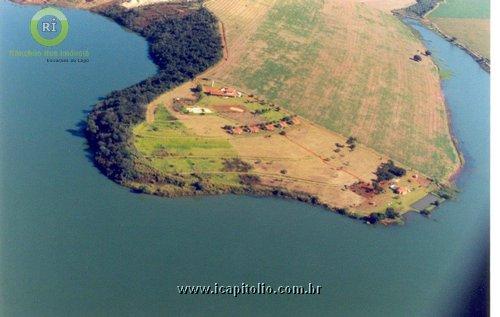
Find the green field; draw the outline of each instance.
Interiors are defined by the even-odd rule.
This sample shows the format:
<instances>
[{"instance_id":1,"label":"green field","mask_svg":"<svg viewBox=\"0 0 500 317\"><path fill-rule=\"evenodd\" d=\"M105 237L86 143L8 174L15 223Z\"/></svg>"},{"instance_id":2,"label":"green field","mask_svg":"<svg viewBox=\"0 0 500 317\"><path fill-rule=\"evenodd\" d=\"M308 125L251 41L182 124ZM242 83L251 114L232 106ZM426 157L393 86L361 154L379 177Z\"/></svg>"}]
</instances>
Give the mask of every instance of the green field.
<instances>
[{"instance_id":1,"label":"green field","mask_svg":"<svg viewBox=\"0 0 500 317\"><path fill-rule=\"evenodd\" d=\"M136 148L146 163L147 164L162 172L167 174L176 173L185 174L189 173L212 172L221 171L223 166L223 158L237 157L236 153L227 140L222 138L208 137L203 137L192 134L183 124L173 118L163 106L159 106L155 116L155 120L153 124L142 123L136 126L133 131L134 135L134 143Z\"/></svg>"},{"instance_id":2,"label":"green field","mask_svg":"<svg viewBox=\"0 0 500 317\"><path fill-rule=\"evenodd\" d=\"M225 105L238 106L246 108L250 112L272 108L272 106L266 103L262 104L251 99L244 98L223 98L215 96L202 96L200 100L196 104L196 106L205 107L209 107L219 105ZM264 112L259 115L266 121L277 121L288 115L288 113L282 109L279 111L272 109L270 111Z\"/></svg>"},{"instance_id":3,"label":"green field","mask_svg":"<svg viewBox=\"0 0 500 317\"><path fill-rule=\"evenodd\" d=\"M296 0L283 0L274 2L267 9L268 13L251 28L256 30L244 40L236 38L237 30L249 28L227 8L231 0L218 0L211 3L211 8L224 22L229 34L236 39L228 38L229 51L244 52L239 59L232 60L218 71L217 67L208 75L221 82L228 82L260 96L314 122L341 134L346 137L354 136L366 145L430 176L442 179L449 175L458 167L458 156L450 137L444 103L442 99L438 70L430 57L424 57L421 63L414 62L409 57L426 49L412 31L395 17L364 4L348 1ZM248 4L249 11L263 8Z\"/></svg>"},{"instance_id":4,"label":"green field","mask_svg":"<svg viewBox=\"0 0 500 317\"><path fill-rule=\"evenodd\" d=\"M476 19L490 19L490 0L447 0L440 4L438 8L431 12L429 15L430 18L453 18Z\"/></svg>"},{"instance_id":5,"label":"green field","mask_svg":"<svg viewBox=\"0 0 500 317\"><path fill-rule=\"evenodd\" d=\"M283 117L287 115L283 110L277 111L273 109L272 109L267 105L262 105L258 103L252 102L254 103L245 103L244 106L250 111L269 110L266 112L264 112L260 115L267 121L278 121L282 119L283 119Z\"/></svg>"},{"instance_id":6,"label":"green field","mask_svg":"<svg viewBox=\"0 0 500 317\"><path fill-rule=\"evenodd\" d=\"M433 11L427 17L446 34L456 38L460 43L464 44L472 50L487 58L490 58L490 0L448 0L442 3Z\"/></svg>"},{"instance_id":7,"label":"green field","mask_svg":"<svg viewBox=\"0 0 500 317\"><path fill-rule=\"evenodd\" d=\"M241 105L243 101L242 100L241 98L223 98L216 96L202 95L200 99L196 104L198 106L205 107L209 107L219 105L235 105L233 106Z\"/></svg>"}]
</instances>

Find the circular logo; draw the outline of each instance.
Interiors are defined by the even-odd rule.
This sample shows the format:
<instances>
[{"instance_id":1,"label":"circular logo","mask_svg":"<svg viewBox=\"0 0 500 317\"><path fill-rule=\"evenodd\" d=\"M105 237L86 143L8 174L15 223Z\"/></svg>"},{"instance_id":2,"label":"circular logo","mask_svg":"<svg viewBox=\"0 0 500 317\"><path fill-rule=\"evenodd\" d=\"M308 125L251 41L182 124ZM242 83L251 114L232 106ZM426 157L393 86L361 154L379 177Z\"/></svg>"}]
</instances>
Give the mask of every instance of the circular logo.
<instances>
[{"instance_id":1,"label":"circular logo","mask_svg":"<svg viewBox=\"0 0 500 317\"><path fill-rule=\"evenodd\" d=\"M55 8L49 7L38 11L31 19L30 26L31 35L36 42L44 46L54 46L60 44L67 36L69 28L69 24L65 15L59 10ZM39 26L41 26L41 31L39 30Z\"/></svg>"}]
</instances>

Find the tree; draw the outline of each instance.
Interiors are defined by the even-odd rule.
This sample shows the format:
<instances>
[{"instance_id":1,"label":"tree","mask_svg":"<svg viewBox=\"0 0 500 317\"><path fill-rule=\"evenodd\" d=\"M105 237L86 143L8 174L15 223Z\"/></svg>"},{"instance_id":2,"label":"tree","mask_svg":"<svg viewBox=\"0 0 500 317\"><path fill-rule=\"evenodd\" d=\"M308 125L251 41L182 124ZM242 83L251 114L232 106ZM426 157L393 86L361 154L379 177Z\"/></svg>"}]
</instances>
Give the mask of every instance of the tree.
<instances>
[{"instance_id":1,"label":"tree","mask_svg":"<svg viewBox=\"0 0 500 317\"><path fill-rule=\"evenodd\" d=\"M351 136L347 139L346 143L349 145L354 144L356 144L358 140L357 139L356 137L352 136Z\"/></svg>"},{"instance_id":2,"label":"tree","mask_svg":"<svg viewBox=\"0 0 500 317\"><path fill-rule=\"evenodd\" d=\"M384 192L384 191L383 187L378 183L380 182L374 181L372 183L373 188L375 192L376 193L378 194Z\"/></svg>"},{"instance_id":3,"label":"tree","mask_svg":"<svg viewBox=\"0 0 500 317\"><path fill-rule=\"evenodd\" d=\"M375 173L377 176L377 181L388 180L398 177L402 177L406 174L406 170L403 168L396 166L392 160L390 160L386 163L383 163L378 167L376 172Z\"/></svg>"},{"instance_id":4,"label":"tree","mask_svg":"<svg viewBox=\"0 0 500 317\"><path fill-rule=\"evenodd\" d=\"M203 87L202 84L197 84L197 85L194 90L195 92L200 93L203 91Z\"/></svg>"},{"instance_id":5,"label":"tree","mask_svg":"<svg viewBox=\"0 0 500 317\"><path fill-rule=\"evenodd\" d=\"M347 139L346 143L347 143L350 150L352 151L356 148L357 144L357 138L353 136L351 136Z\"/></svg>"},{"instance_id":6,"label":"tree","mask_svg":"<svg viewBox=\"0 0 500 317\"><path fill-rule=\"evenodd\" d=\"M427 209L424 209L420 211L420 214L427 216L429 216L431 213L431 211Z\"/></svg>"},{"instance_id":7,"label":"tree","mask_svg":"<svg viewBox=\"0 0 500 317\"><path fill-rule=\"evenodd\" d=\"M380 221L381 220L385 219L386 217L385 213L383 213L377 212L379 213L373 212L367 217L365 217L365 220L372 224L374 224Z\"/></svg>"},{"instance_id":8,"label":"tree","mask_svg":"<svg viewBox=\"0 0 500 317\"><path fill-rule=\"evenodd\" d=\"M132 135L132 127L145 119L146 105L167 90L192 78L217 62L222 57L221 42L216 18L205 8L191 10L182 15L168 15L161 19L157 19L145 26L142 23L147 12L140 10L129 10L117 5L113 5L100 10L102 14L114 20L118 23L142 35L148 40L150 55L159 68L157 74L139 83L119 91L112 92L97 104L87 118L86 136L96 165L103 174L118 182L135 179L139 176L135 168L134 158L136 154L130 143Z\"/></svg>"},{"instance_id":9,"label":"tree","mask_svg":"<svg viewBox=\"0 0 500 317\"><path fill-rule=\"evenodd\" d=\"M387 218L394 219L398 217L399 217L399 213L393 208L391 207L389 207L387 208L385 213Z\"/></svg>"}]
</instances>

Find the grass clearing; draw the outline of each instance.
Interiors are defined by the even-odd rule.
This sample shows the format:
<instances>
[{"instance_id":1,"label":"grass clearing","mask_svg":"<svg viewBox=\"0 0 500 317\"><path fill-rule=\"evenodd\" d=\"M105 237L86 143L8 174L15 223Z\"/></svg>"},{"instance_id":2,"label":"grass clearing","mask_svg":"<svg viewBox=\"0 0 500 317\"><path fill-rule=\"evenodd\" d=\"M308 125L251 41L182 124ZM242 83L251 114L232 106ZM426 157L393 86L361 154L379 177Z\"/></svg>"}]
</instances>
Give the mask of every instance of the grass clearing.
<instances>
[{"instance_id":1,"label":"grass clearing","mask_svg":"<svg viewBox=\"0 0 500 317\"><path fill-rule=\"evenodd\" d=\"M236 153L229 142L224 138L208 136L200 136L191 132L181 122L171 115L163 105L157 108L154 121L151 125L145 122L138 125L133 130L135 147L143 157L147 160L149 165L164 173L188 173L208 171L221 171L223 158L237 157Z\"/></svg>"},{"instance_id":2,"label":"grass clearing","mask_svg":"<svg viewBox=\"0 0 500 317\"><path fill-rule=\"evenodd\" d=\"M255 120L268 121L279 121L289 114L282 108L277 109L272 105L268 103L259 102L252 98L247 97L237 98L223 98L215 96L211 96L203 95L201 99L197 102L195 106L210 108L214 112L216 112L222 108L226 108L230 106L233 106L240 109L243 109L252 114L258 111Z\"/></svg>"}]
</instances>

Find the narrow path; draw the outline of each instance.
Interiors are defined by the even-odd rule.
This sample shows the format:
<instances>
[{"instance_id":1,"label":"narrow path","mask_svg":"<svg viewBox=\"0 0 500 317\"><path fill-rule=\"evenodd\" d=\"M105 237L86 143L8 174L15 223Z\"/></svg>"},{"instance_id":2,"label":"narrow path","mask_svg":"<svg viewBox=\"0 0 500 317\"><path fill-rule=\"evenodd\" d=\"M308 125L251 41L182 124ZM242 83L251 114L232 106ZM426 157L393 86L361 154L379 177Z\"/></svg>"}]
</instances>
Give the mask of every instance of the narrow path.
<instances>
[{"instance_id":1,"label":"narrow path","mask_svg":"<svg viewBox=\"0 0 500 317\"><path fill-rule=\"evenodd\" d=\"M227 41L226 36L226 31L225 26L223 21L220 21L220 24L222 32L222 38L224 50L223 51L223 57L225 61L227 61L229 57L229 53Z\"/></svg>"}]
</instances>

